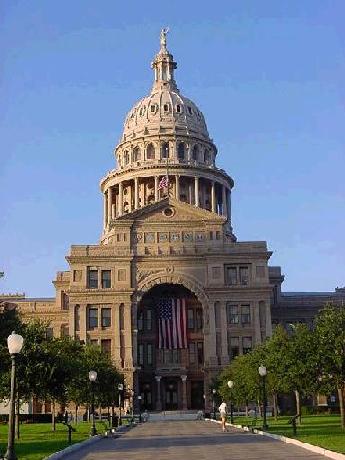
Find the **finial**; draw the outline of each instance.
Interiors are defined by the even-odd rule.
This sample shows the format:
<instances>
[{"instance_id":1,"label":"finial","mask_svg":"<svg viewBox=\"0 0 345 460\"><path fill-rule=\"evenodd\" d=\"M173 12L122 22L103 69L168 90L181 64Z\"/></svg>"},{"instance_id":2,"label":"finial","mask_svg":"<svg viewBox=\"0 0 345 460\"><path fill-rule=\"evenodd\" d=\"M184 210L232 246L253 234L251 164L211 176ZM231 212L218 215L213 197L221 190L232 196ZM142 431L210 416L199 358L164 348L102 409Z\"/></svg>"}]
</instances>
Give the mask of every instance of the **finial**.
<instances>
[{"instance_id":1,"label":"finial","mask_svg":"<svg viewBox=\"0 0 345 460\"><path fill-rule=\"evenodd\" d=\"M166 36L169 31L169 27L167 27L162 29L161 28L160 39L161 50L166 50L167 40L166 41Z\"/></svg>"}]
</instances>

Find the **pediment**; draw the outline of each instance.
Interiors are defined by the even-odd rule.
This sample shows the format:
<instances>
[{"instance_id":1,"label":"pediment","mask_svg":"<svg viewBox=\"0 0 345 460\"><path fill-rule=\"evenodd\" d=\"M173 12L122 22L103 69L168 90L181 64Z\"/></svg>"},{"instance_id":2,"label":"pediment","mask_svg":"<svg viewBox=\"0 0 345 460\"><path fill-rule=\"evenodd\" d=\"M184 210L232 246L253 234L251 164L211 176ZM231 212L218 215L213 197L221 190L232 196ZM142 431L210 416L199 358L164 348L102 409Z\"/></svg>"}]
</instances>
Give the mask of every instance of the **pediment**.
<instances>
[{"instance_id":1,"label":"pediment","mask_svg":"<svg viewBox=\"0 0 345 460\"><path fill-rule=\"evenodd\" d=\"M177 200L173 198L166 198L122 216L116 219L118 223L130 220L130 221L164 223L173 223L197 221L200 222L216 224L225 224L226 218L211 212Z\"/></svg>"}]
</instances>

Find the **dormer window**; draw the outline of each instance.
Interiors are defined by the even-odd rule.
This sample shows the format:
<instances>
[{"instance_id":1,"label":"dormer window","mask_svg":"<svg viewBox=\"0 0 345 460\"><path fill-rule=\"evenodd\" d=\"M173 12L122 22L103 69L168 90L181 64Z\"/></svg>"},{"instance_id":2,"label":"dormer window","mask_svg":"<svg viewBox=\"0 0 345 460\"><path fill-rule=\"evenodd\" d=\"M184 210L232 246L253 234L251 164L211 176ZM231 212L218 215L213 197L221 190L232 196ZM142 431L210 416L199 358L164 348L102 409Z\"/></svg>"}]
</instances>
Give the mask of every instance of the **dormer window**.
<instances>
[{"instance_id":1,"label":"dormer window","mask_svg":"<svg viewBox=\"0 0 345 460\"><path fill-rule=\"evenodd\" d=\"M169 104L164 104L163 109L164 107L164 112L169 112Z\"/></svg>"},{"instance_id":2,"label":"dormer window","mask_svg":"<svg viewBox=\"0 0 345 460\"><path fill-rule=\"evenodd\" d=\"M176 107L176 111L177 113L181 113L181 106L178 104Z\"/></svg>"},{"instance_id":3,"label":"dormer window","mask_svg":"<svg viewBox=\"0 0 345 460\"><path fill-rule=\"evenodd\" d=\"M157 104L151 104L150 109L151 113L156 113L158 106L157 108Z\"/></svg>"},{"instance_id":4,"label":"dormer window","mask_svg":"<svg viewBox=\"0 0 345 460\"><path fill-rule=\"evenodd\" d=\"M188 107L188 111L191 116L193 112L192 113L192 109L189 105Z\"/></svg>"}]
</instances>

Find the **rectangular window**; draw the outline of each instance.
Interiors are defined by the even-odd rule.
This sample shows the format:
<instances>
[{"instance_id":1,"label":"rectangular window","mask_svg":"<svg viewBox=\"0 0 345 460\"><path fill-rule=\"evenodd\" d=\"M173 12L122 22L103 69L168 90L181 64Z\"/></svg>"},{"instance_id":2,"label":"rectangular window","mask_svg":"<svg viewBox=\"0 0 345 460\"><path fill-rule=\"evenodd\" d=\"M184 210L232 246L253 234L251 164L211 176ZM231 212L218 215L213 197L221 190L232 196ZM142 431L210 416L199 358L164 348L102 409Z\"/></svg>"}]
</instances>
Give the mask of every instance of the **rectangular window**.
<instances>
[{"instance_id":1,"label":"rectangular window","mask_svg":"<svg viewBox=\"0 0 345 460\"><path fill-rule=\"evenodd\" d=\"M196 364L196 357L195 344L194 342L190 342L188 345L189 349L189 364L192 365Z\"/></svg>"},{"instance_id":2,"label":"rectangular window","mask_svg":"<svg viewBox=\"0 0 345 460\"><path fill-rule=\"evenodd\" d=\"M53 338L53 328L49 327L46 330L46 337L49 338Z\"/></svg>"},{"instance_id":3,"label":"rectangular window","mask_svg":"<svg viewBox=\"0 0 345 460\"><path fill-rule=\"evenodd\" d=\"M140 366L141 364L141 367L144 363L144 346L143 344L139 344L138 347L138 362Z\"/></svg>"},{"instance_id":4,"label":"rectangular window","mask_svg":"<svg viewBox=\"0 0 345 460\"><path fill-rule=\"evenodd\" d=\"M61 337L67 337L69 334L69 327L66 323L66 325L62 325L61 328Z\"/></svg>"},{"instance_id":5,"label":"rectangular window","mask_svg":"<svg viewBox=\"0 0 345 460\"><path fill-rule=\"evenodd\" d=\"M91 330L98 327L98 308L89 307L88 310L88 329Z\"/></svg>"},{"instance_id":6,"label":"rectangular window","mask_svg":"<svg viewBox=\"0 0 345 460\"><path fill-rule=\"evenodd\" d=\"M111 339L102 339L101 342L101 348L102 352L108 355L109 357L111 354Z\"/></svg>"},{"instance_id":7,"label":"rectangular window","mask_svg":"<svg viewBox=\"0 0 345 460\"><path fill-rule=\"evenodd\" d=\"M92 269L88 269L88 288L98 289L98 270Z\"/></svg>"},{"instance_id":8,"label":"rectangular window","mask_svg":"<svg viewBox=\"0 0 345 460\"><path fill-rule=\"evenodd\" d=\"M225 275L226 281L226 283L230 285L235 285L238 283L237 272L237 267L229 266L227 266L225 267L226 271Z\"/></svg>"},{"instance_id":9,"label":"rectangular window","mask_svg":"<svg viewBox=\"0 0 345 460\"><path fill-rule=\"evenodd\" d=\"M111 308L102 308L101 313L101 319L102 327L106 328L107 327L111 327Z\"/></svg>"},{"instance_id":10,"label":"rectangular window","mask_svg":"<svg viewBox=\"0 0 345 460\"><path fill-rule=\"evenodd\" d=\"M69 310L69 296L62 291L62 309L65 310Z\"/></svg>"},{"instance_id":11,"label":"rectangular window","mask_svg":"<svg viewBox=\"0 0 345 460\"><path fill-rule=\"evenodd\" d=\"M153 364L153 345L150 343L148 343L147 346L147 362L148 366L152 366Z\"/></svg>"},{"instance_id":12,"label":"rectangular window","mask_svg":"<svg viewBox=\"0 0 345 460\"><path fill-rule=\"evenodd\" d=\"M251 320L250 309L250 305L241 305L241 323L244 324L250 324Z\"/></svg>"},{"instance_id":13,"label":"rectangular window","mask_svg":"<svg viewBox=\"0 0 345 460\"><path fill-rule=\"evenodd\" d=\"M191 330L194 330L195 325L194 318L194 310L192 309L187 309L187 328Z\"/></svg>"},{"instance_id":14,"label":"rectangular window","mask_svg":"<svg viewBox=\"0 0 345 460\"><path fill-rule=\"evenodd\" d=\"M252 337L243 337L242 340L243 350L243 354L249 353L252 349Z\"/></svg>"},{"instance_id":15,"label":"rectangular window","mask_svg":"<svg viewBox=\"0 0 345 460\"><path fill-rule=\"evenodd\" d=\"M142 331L143 329L143 317L144 315L143 310L140 310L138 313L138 318L137 323L138 331Z\"/></svg>"},{"instance_id":16,"label":"rectangular window","mask_svg":"<svg viewBox=\"0 0 345 460\"><path fill-rule=\"evenodd\" d=\"M239 355L239 337L231 337L230 340L230 355L231 359L233 359L237 356Z\"/></svg>"},{"instance_id":17,"label":"rectangular window","mask_svg":"<svg viewBox=\"0 0 345 460\"><path fill-rule=\"evenodd\" d=\"M197 330L201 330L203 327L203 320L202 309L198 308L197 310L196 308L196 328Z\"/></svg>"},{"instance_id":18,"label":"rectangular window","mask_svg":"<svg viewBox=\"0 0 345 460\"><path fill-rule=\"evenodd\" d=\"M147 331L151 331L152 329L152 310L150 309L149 308L146 312L146 329Z\"/></svg>"},{"instance_id":19,"label":"rectangular window","mask_svg":"<svg viewBox=\"0 0 345 460\"><path fill-rule=\"evenodd\" d=\"M81 306L77 305L75 307L75 317L74 319L75 331L80 331L80 307Z\"/></svg>"},{"instance_id":20,"label":"rectangular window","mask_svg":"<svg viewBox=\"0 0 345 460\"><path fill-rule=\"evenodd\" d=\"M248 266L241 266L243 267L239 267L239 274L240 284L245 285L247 285L249 282L249 270Z\"/></svg>"},{"instance_id":21,"label":"rectangular window","mask_svg":"<svg viewBox=\"0 0 345 460\"><path fill-rule=\"evenodd\" d=\"M204 357L203 342L197 342L197 360L199 365L202 365L204 361Z\"/></svg>"},{"instance_id":22,"label":"rectangular window","mask_svg":"<svg viewBox=\"0 0 345 460\"><path fill-rule=\"evenodd\" d=\"M102 278L102 288L111 288L111 270L102 270L101 274Z\"/></svg>"},{"instance_id":23,"label":"rectangular window","mask_svg":"<svg viewBox=\"0 0 345 460\"><path fill-rule=\"evenodd\" d=\"M221 357L222 353L221 340L221 336L220 332L216 332L216 353L218 360L218 364L220 364Z\"/></svg>"},{"instance_id":24,"label":"rectangular window","mask_svg":"<svg viewBox=\"0 0 345 460\"><path fill-rule=\"evenodd\" d=\"M238 305L232 305L228 303L227 304L227 318L228 324L238 324L239 322L239 310Z\"/></svg>"}]
</instances>

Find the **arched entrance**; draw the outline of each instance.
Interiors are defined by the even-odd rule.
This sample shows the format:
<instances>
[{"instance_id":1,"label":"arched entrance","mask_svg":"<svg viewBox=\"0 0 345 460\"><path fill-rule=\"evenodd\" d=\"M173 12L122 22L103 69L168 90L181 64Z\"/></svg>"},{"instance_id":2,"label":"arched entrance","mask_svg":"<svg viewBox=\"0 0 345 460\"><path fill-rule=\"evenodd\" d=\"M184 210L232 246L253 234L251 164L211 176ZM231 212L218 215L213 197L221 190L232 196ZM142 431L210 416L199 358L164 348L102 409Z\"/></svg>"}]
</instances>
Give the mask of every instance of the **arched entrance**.
<instances>
[{"instance_id":1,"label":"arched entrance","mask_svg":"<svg viewBox=\"0 0 345 460\"><path fill-rule=\"evenodd\" d=\"M203 308L195 294L181 284L164 283L153 287L144 294L137 307L137 358L139 391L142 397L142 408L149 410L168 410L199 409L203 408L204 376L203 372L204 358Z\"/></svg>"}]
</instances>

